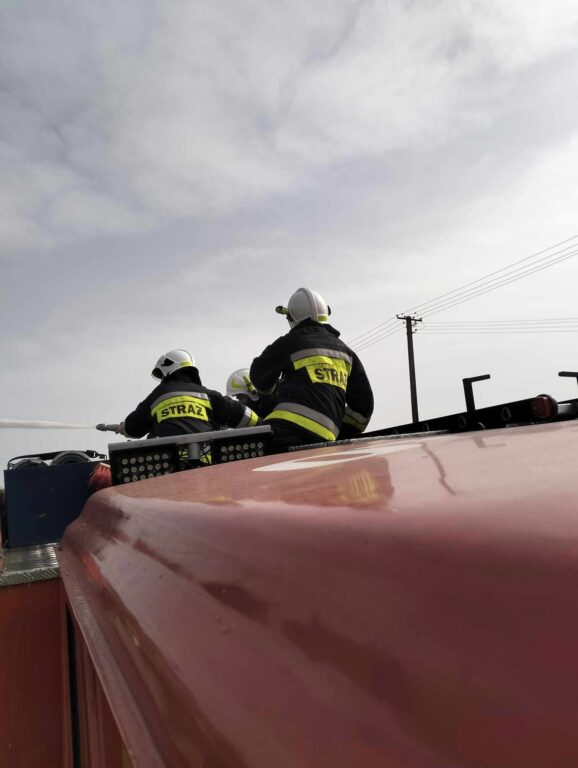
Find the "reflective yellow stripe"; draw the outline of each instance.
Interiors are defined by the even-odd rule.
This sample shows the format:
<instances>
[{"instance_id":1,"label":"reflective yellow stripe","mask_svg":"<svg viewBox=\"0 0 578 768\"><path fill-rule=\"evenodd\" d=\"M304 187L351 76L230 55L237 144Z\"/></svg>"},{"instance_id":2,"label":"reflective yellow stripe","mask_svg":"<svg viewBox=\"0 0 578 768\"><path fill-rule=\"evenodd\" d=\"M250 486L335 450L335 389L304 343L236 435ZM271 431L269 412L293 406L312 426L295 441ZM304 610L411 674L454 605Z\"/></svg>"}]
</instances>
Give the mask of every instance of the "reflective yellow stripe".
<instances>
[{"instance_id":1,"label":"reflective yellow stripe","mask_svg":"<svg viewBox=\"0 0 578 768\"><path fill-rule=\"evenodd\" d=\"M152 417L156 416L158 423L170 418L193 418L205 421L209 421L207 410L211 408L210 401L192 396L184 395L180 395L175 397L170 397L160 401L151 410Z\"/></svg>"},{"instance_id":2,"label":"reflective yellow stripe","mask_svg":"<svg viewBox=\"0 0 578 768\"><path fill-rule=\"evenodd\" d=\"M151 412L158 405L168 399L179 397L193 397L199 400L206 401L209 405L209 398L207 394L189 390L184 391L176 391L166 392L158 397L155 401L151 403Z\"/></svg>"},{"instance_id":3,"label":"reflective yellow stripe","mask_svg":"<svg viewBox=\"0 0 578 768\"><path fill-rule=\"evenodd\" d=\"M309 431L322 437L328 441L336 441L336 436L330 430L309 418L284 410L275 410L268 415L264 420L276 419L287 420Z\"/></svg>"},{"instance_id":4,"label":"reflective yellow stripe","mask_svg":"<svg viewBox=\"0 0 578 768\"><path fill-rule=\"evenodd\" d=\"M305 367L312 382L317 384L321 383L339 387L345 391L347 387L348 377L352 367L350 363L342 359L316 355L309 357L302 358L293 362L296 371Z\"/></svg>"},{"instance_id":5,"label":"reflective yellow stripe","mask_svg":"<svg viewBox=\"0 0 578 768\"><path fill-rule=\"evenodd\" d=\"M196 459L190 460L189 458L187 445L183 447L179 448L179 458L184 464L188 464L190 461L194 462ZM210 453L202 453L198 459L199 462L204 465L212 465L212 457Z\"/></svg>"},{"instance_id":6,"label":"reflective yellow stripe","mask_svg":"<svg viewBox=\"0 0 578 768\"><path fill-rule=\"evenodd\" d=\"M248 407L246 405L244 408L244 414L243 416L237 425L237 427L249 427L256 426L259 422L259 418L257 414Z\"/></svg>"}]
</instances>

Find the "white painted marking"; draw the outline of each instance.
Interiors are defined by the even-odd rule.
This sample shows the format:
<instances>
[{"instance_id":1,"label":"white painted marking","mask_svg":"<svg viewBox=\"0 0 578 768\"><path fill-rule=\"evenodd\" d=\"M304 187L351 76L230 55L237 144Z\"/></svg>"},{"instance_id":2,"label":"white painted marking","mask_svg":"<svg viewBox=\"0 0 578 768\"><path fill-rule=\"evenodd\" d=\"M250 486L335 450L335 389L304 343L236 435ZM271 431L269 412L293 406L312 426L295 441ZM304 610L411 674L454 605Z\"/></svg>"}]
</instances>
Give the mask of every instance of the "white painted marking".
<instances>
[{"instance_id":1,"label":"white painted marking","mask_svg":"<svg viewBox=\"0 0 578 768\"><path fill-rule=\"evenodd\" d=\"M319 458L306 457L301 459L296 458L291 460L281 459L277 463L253 469L256 472L275 472L308 469L355 461L377 456L383 456L400 452L414 448L419 448L421 444L417 443L405 444L369 447L365 446L349 450L332 452Z\"/></svg>"}]
</instances>

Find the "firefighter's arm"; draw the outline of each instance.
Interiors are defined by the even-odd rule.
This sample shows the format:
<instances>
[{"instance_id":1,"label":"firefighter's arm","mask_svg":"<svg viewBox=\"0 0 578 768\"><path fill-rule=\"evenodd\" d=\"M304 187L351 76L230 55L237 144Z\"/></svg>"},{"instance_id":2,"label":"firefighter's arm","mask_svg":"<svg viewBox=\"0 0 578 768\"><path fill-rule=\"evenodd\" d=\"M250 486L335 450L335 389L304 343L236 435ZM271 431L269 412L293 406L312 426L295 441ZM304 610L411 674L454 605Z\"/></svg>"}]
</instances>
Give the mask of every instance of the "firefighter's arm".
<instances>
[{"instance_id":1,"label":"firefighter's arm","mask_svg":"<svg viewBox=\"0 0 578 768\"><path fill-rule=\"evenodd\" d=\"M217 422L222 425L226 425L232 428L250 427L259 425L261 421L256 413L235 399L221 395L218 391L212 391L210 394L212 409Z\"/></svg>"},{"instance_id":2,"label":"firefighter's arm","mask_svg":"<svg viewBox=\"0 0 578 768\"><path fill-rule=\"evenodd\" d=\"M358 436L366 429L374 409L374 401L372 389L361 361L354 354L352 367L346 392L346 405L344 417L338 439L346 439Z\"/></svg>"},{"instance_id":3,"label":"firefighter's arm","mask_svg":"<svg viewBox=\"0 0 578 768\"><path fill-rule=\"evenodd\" d=\"M263 351L261 355L255 358L252 363L250 370L250 377L252 382L258 391L268 395L273 392L283 371L283 368L287 358L287 353L285 337L280 337Z\"/></svg>"},{"instance_id":4,"label":"firefighter's arm","mask_svg":"<svg viewBox=\"0 0 578 768\"><path fill-rule=\"evenodd\" d=\"M141 438L151 431L152 423L152 418L148 399L138 404L136 409L129 414L122 423L124 431L123 433L126 437L135 438Z\"/></svg>"}]
</instances>

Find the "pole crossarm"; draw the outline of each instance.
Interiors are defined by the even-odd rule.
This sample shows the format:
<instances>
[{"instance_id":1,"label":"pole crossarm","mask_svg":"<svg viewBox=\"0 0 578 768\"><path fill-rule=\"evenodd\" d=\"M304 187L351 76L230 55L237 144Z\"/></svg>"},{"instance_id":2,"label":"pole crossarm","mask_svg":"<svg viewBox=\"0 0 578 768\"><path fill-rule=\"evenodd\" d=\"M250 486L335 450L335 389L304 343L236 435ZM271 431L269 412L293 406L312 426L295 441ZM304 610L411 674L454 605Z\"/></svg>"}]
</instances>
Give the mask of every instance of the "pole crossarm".
<instances>
[{"instance_id":1,"label":"pole crossarm","mask_svg":"<svg viewBox=\"0 0 578 768\"><path fill-rule=\"evenodd\" d=\"M405 322L407 327L408 320L411 324L411 328L413 333L415 333L417 329L417 323L423 321L423 318L418 318L413 315L403 315L400 314L396 315L396 318Z\"/></svg>"}]
</instances>

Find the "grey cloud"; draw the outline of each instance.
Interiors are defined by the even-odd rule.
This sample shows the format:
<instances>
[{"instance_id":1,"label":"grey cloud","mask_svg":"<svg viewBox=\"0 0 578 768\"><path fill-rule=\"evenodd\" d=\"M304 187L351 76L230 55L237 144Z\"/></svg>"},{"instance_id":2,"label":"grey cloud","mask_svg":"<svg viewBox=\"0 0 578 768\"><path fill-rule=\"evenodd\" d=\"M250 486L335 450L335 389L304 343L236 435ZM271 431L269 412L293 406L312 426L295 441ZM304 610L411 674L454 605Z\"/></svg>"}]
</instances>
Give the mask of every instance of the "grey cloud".
<instances>
[{"instance_id":1,"label":"grey cloud","mask_svg":"<svg viewBox=\"0 0 578 768\"><path fill-rule=\"evenodd\" d=\"M296 2L284 7L254 2L101 4L64 1L40 8L31 2L5 5L0 12L3 116L0 129L1 199L10 215L0 234L6 250L109 234L139 232L178 218L208 219L264 201L272 195L291 195L307 188L312 176L336 163L381 158L385 153L437 144L491 122L502 107L497 103L474 103L468 93L490 83L507 95L509 78L571 43L577 15L563 2L549 8L549 23L543 23L543 12L513 3L505 11L500 3L380 4L353 1L341 4Z\"/></svg>"}]
</instances>

